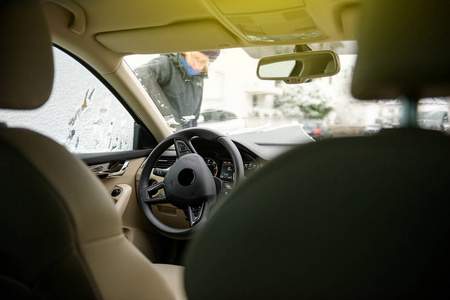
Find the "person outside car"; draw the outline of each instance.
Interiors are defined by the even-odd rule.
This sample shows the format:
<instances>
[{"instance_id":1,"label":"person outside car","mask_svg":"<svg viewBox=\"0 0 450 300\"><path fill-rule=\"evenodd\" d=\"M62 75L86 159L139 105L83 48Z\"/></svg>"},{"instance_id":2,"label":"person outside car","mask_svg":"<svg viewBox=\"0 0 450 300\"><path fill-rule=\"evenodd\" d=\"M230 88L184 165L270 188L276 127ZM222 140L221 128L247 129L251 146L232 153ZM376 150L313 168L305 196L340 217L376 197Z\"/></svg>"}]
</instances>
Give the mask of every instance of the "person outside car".
<instances>
[{"instance_id":1,"label":"person outside car","mask_svg":"<svg viewBox=\"0 0 450 300\"><path fill-rule=\"evenodd\" d=\"M220 55L220 50L211 50L207 51L185 52L173 54L163 54L149 62L149 64L139 70L138 75L141 79L149 92L153 89L153 96L160 98L160 104L158 108L164 116L172 115L174 119L182 128L197 127L197 121L200 115L200 110L202 102L204 78L207 77L209 63L214 61ZM152 81L156 81L164 96L154 92L155 88L158 89Z\"/></svg>"}]
</instances>

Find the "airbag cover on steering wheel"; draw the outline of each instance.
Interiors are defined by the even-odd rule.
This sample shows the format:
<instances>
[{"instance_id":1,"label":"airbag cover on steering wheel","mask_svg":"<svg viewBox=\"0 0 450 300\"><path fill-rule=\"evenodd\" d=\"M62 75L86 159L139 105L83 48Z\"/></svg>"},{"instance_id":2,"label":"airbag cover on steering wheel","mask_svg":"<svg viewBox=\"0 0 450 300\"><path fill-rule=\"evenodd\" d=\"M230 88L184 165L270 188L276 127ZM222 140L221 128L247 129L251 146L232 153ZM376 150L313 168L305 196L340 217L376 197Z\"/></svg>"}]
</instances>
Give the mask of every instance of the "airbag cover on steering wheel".
<instances>
[{"instance_id":1,"label":"airbag cover on steering wheel","mask_svg":"<svg viewBox=\"0 0 450 300\"><path fill-rule=\"evenodd\" d=\"M216 186L211 172L205 163L202 157L197 154L192 153L184 155L178 159L168 172L165 178L165 191L167 196L171 203L181 208L185 208L187 206L197 206L216 197Z\"/></svg>"}]
</instances>

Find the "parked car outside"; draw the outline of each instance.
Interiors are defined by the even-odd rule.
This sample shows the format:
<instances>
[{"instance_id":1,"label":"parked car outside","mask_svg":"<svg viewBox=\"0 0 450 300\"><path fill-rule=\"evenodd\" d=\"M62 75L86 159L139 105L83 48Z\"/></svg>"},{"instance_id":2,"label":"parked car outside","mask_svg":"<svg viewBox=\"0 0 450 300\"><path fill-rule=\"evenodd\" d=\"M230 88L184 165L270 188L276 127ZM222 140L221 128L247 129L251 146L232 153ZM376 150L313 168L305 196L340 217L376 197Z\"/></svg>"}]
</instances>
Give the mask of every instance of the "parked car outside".
<instances>
[{"instance_id":1,"label":"parked car outside","mask_svg":"<svg viewBox=\"0 0 450 300\"><path fill-rule=\"evenodd\" d=\"M234 131L239 130L247 127L243 119L235 113L227 110L215 109L206 109L200 112L200 116L198 122L198 127L206 127L220 130L228 134Z\"/></svg>"},{"instance_id":2,"label":"parked car outside","mask_svg":"<svg viewBox=\"0 0 450 300\"><path fill-rule=\"evenodd\" d=\"M418 120L419 126L425 129L442 131L447 132L449 131L450 126L449 122L448 113L447 111L429 111L427 112L423 112L419 113Z\"/></svg>"},{"instance_id":3,"label":"parked car outside","mask_svg":"<svg viewBox=\"0 0 450 300\"><path fill-rule=\"evenodd\" d=\"M382 129L382 125L380 124L370 124L372 125L367 125L364 129L363 135L372 135L376 134Z\"/></svg>"},{"instance_id":4,"label":"parked car outside","mask_svg":"<svg viewBox=\"0 0 450 300\"><path fill-rule=\"evenodd\" d=\"M330 128L327 124L327 123L321 120L307 119L309 120L304 120L300 121L300 123L307 134L311 136L313 139L317 141L332 137L334 135L333 134Z\"/></svg>"}]
</instances>

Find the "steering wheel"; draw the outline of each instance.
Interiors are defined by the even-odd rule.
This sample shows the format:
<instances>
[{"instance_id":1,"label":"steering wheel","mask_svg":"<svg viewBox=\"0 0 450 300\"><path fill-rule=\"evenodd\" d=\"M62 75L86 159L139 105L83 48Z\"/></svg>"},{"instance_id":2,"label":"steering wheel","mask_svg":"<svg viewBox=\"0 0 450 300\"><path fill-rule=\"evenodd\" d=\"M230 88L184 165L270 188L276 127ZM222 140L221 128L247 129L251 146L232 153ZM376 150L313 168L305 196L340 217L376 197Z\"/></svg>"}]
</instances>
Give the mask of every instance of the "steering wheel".
<instances>
[{"instance_id":1,"label":"steering wheel","mask_svg":"<svg viewBox=\"0 0 450 300\"><path fill-rule=\"evenodd\" d=\"M229 137L219 131L203 128L189 128L177 132L168 137L156 146L147 158L140 177L138 189L138 202L144 214L157 231L168 237L179 239L188 239L194 232L198 230L199 226L205 219L210 206L214 204L220 191L221 181L214 177L202 157L198 155L191 142L193 138L200 138L211 141L216 141L223 145L230 155L234 164L235 182L239 183L244 177L244 168L242 158L236 146ZM178 208L183 209L187 216L190 226L189 228L181 229L171 227L161 222L152 212L151 205L169 203ZM152 171L159 157L173 144L178 158L168 171L155 169L154 174L165 178L162 182L155 183L150 185L149 180ZM164 189L166 196L152 197L159 189Z\"/></svg>"}]
</instances>

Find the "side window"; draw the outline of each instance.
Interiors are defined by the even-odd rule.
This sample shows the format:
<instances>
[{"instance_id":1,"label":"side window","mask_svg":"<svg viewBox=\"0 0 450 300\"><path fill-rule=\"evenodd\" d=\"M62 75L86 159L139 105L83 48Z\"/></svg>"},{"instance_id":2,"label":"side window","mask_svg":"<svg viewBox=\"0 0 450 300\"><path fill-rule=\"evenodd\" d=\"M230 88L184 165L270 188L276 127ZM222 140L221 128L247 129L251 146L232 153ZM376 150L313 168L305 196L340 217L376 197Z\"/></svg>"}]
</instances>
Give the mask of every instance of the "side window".
<instances>
[{"instance_id":1,"label":"side window","mask_svg":"<svg viewBox=\"0 0 450 300\"><path fill-rule=\"evenodd\" d=\"M84 153L133 150L134 126L135 122L128 112L111 92L86 68L70 56L57 48L53 48L55 67L55 75L52 93L48 101L39 109L23 111L9 110L0 110L0 123L5 123L10 127L17 127L26 128L40 133L49 137L64 146L72 153Z\"/></svg>"}]
</instances>

